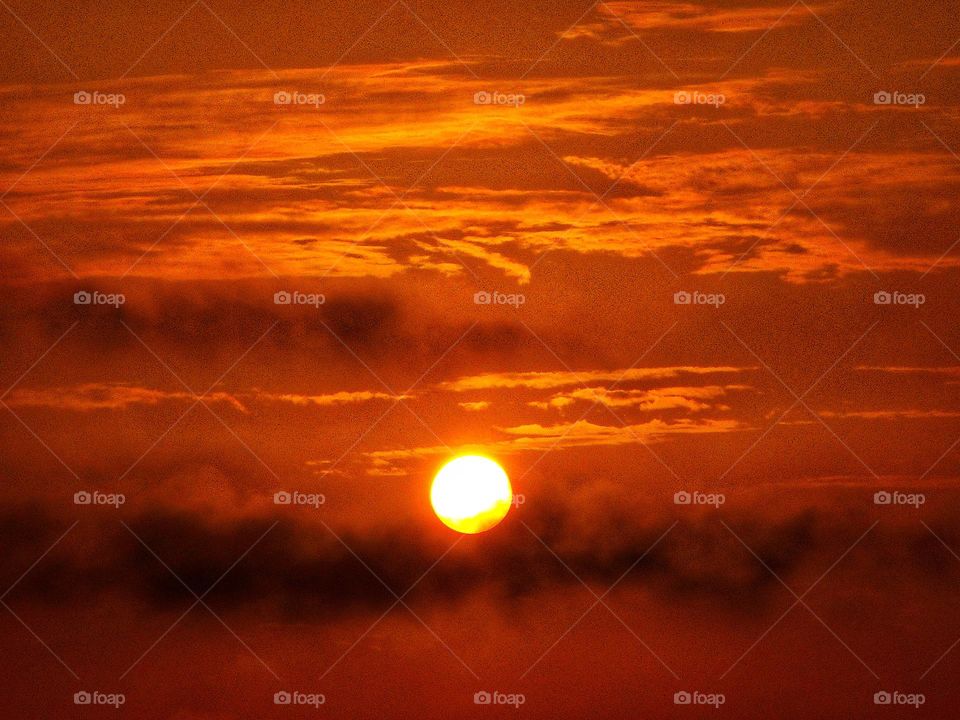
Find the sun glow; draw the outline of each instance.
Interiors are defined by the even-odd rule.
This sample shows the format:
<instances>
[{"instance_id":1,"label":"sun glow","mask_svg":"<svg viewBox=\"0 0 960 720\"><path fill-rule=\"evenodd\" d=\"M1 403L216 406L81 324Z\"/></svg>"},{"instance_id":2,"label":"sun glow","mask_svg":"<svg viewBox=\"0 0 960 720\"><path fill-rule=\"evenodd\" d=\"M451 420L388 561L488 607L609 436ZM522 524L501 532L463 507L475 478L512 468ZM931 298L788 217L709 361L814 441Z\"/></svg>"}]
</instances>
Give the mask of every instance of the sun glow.
<instances>
[{"instance_id":1,"label":"sun glow","mask_svg":"<svg viewBox=\"0 0 960 720\"><path fill-rule=\"evenodd\" d=\"M431 488L431 503L436 514L445 525L459 532L470 534L482 532L495 526L505 517L512 503L512 489L505 471L491 459L476 455L465 455L448 462L436 475Z\"/></svg>"}]
</instances>

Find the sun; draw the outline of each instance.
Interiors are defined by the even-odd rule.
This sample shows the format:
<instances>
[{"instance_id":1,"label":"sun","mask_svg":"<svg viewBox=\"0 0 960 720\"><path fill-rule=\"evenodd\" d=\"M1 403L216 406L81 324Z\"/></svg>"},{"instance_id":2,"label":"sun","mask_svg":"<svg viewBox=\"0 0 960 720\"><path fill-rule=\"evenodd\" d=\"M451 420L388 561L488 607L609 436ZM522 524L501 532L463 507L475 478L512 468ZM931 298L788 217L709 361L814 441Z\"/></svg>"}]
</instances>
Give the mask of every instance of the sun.
<instances>
[{"instance_id":1,"label":"sun","mask_svg":"<svg viewBox=\"0 0 960 720\"><path fill-rule=\"evenodd\" d=\"M482 532L495 526L505 517L512 504L512 488L506 473L494 460L478 455L465 455L452 460L442 467L435 477L431 489L431 504L439 519L450 528L462 533L471 534Z\"/></svg>"}]
</instances>

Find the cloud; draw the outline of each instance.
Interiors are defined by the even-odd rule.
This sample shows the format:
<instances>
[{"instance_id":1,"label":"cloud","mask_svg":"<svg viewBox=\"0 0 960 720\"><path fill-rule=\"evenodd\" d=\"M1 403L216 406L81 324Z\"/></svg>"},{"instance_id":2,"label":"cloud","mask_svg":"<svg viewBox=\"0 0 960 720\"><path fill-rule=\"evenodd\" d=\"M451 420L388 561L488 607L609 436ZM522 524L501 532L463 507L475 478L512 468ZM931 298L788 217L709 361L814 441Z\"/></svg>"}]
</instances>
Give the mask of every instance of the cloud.
<instances>
[{"instance_id":1,"label":"cloud","mask_svg":"<svg viewBox=\"0 0 960 720\"><path fill-rule=\"evenodd\" d=\"M133 405L155 405L162 402L192 403L197 399L192 393L177 391L168 391L149 388L107 383L87 383L71 387L16 388L5 402L14 407L36 407L75 412L88 412L100 410L124 410ZM223 392L212 392L203 397L205 402L227 404L242 413L248 410L236 396Z\"/></svg>"},{"instance_id":2,"label":"cloud","mask_svg":"<svg viewBox=\"0 0 960 720\"><path fill-rule=\"evenodd\" d=\"M320 395L274 394L261 393L256 396L260 399L265 399L291 403L295 405L306 406L311 405L324 407L365 402L373 400L388 400L397 401L410 398L410 395L394 395L380 392L364 391L341 391L338 392Z\"/></svg>"},{"instance_id":3,"label":"cloud","mask_svg":"<svg viewBox=\"0 0 960 720\"><path fill-rule=\"evenodd\" d=\"M444 383L442 386L454 392L464 392L499 388L508 389L521 388L543 390L603 381L618 382L632 382L650 380L672 379L687 375L732 374L755 370L752 366L737 367L731 366L666 366L668 367L628 368L617 370L587 370L580 372L563 371L549 372L534 371L522 372L487 373L478 375L466 376Z\"/></svg>"},{"instance_id":4,"label":"cloud","mask_svg":"<svg viewBox=\"0 0 960 720\"><path fill-rule=\"evenodd\" d=\"M614 2L604 3L605 24L612 27L619 23L618 18L637 30L685 30L693 32L701 31L719 33L743 33L764 31L776 24L787 27L812 20L812 16L801 6L790 11L780 4L763 4L754 2L721 4L714 2L646 2L641 5L631 2ZM810 10L822 15L829 7L824 5L813 5Z\"/></svg>"},{"instance_id":5,"label":"cloud","mask_svg":"<svg viewBox=\"0 0 960 720\"><path fill-rule=\"evenodd\" d=\"M194 592L201 594L243 555L206 600L221 611L251 609L282 622L318 622L349 614L379 614L394 600L381 581L401 594L449 548L451 538L395 525L361 531L277 514L224 517L195 511L146 508L126 520L135 537L114 520L87 520L88 534L80 526L21 580L9 601L67 604L107 594L132 595L148 613L171 610L191 598L181 584L136 538L142 539ZM564 498L554 493L541 493L520 508L527 528L511 517L495 531L462 545L433 567L418 586L418 605L446 606L476 594L495 598L498 611L508 613L511 600L564 590L579 583L565 567L545 553L534 533L585 581L607 587L643 557L623 580L624 585L667 600L704 601L725 614L752 613L783 594L780 584L713 514L660 512L634 500L626 502L592 488L573 488ZM819 573L842 555L872 523L864 505L833 499L800 509L775 501L725 512L723 521L787 583L803 572ZM847 577L871 578L878 569L895 565L903 573L931 581L951 559L946 552L930 553L937 543L918 522L891 518L846 559ZM70 523L37 507L7 506L0 521L6 549L0 564L4 576L17 577ZM949 545L957 546L960 534L955 518L935 511L928 520ZM263 539L245 556L245 552L262 535Z\"/></svg>"},{"instance_id":6,"label":"cloud","mask_svg":"<svg viewBox=\"0 0 960 720\"><path fill-rule=\"evenodd\" d=\"M722 386L709 385L690 387L667 387L648 390L626 390L616 389L612 390L602 387L594 387L578 389L568 393L557 393L545 401L530 401L530 406L542 409L561 409L579 402L598 403L613 408L634 408L644 411L682 409L694 412L704 411L713 408L714 404L703 401L716 399L736 390L750 390L750 386L738 385Z\"/></svg>"}]
</instances>

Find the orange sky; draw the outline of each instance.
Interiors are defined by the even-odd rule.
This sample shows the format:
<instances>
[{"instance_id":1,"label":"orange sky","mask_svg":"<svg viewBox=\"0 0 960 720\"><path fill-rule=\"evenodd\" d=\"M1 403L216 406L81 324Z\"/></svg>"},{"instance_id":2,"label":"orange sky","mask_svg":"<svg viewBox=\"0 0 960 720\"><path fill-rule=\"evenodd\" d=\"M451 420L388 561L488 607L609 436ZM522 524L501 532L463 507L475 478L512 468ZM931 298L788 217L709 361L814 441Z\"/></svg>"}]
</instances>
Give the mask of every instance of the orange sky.
<instances>
[{"instance_id":1,"label":"orange sky","mask_svg":"<svg viewBox=\"0 0 960 720\"><path fill-rule=\"evenodd\" d=\"M922 708L882 708L893 717L948 717L960 699L953 682L960 525L954 510L960 462L960 250L960 21L951 3L845 2L469 2L283 3L161 2L147 9L109 1L80 4L0 1L0 328L1 596L0 671L13 717L72 717L75 691L124 693L127 717L197 719L290 716L475 718L516 712L531 717L875 717L874 692L924 693ZM476 449L501 461L523 500L494 531L458 540L429 510L428 484L446 458ZM274 706L279 690L324 694L321 710ZM725 694L720 709L674 706L676 691ZM482 690L525 695L521 710L473 704ZM323 494L321 508L275 505L279 490ZM75 505L77 491L124 494L120 508ZM675 492L723 493L720 508L676 505ZM922 507L875 505L876 491L923 494ZM76 304L76 292L122 295L123 303ZM278 291L313 301L277 305Z\"/></svg>"}]
</instances>

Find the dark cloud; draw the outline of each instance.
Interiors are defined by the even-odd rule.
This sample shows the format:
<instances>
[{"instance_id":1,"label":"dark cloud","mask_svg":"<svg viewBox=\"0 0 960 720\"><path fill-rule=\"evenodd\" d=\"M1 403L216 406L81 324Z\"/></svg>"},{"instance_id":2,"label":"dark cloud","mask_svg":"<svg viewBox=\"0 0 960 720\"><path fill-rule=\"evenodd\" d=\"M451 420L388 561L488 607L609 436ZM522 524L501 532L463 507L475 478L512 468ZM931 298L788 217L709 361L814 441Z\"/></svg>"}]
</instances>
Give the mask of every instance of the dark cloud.
<instances>
[{"instance_id":1,"label":"dark cloud","mask_svg":"<svg viewBox=\"0 0 960 720\"><path fill-rule=\"evenodd\" d=\"M620 586L661 597L662 602L705 603L733 617L758 612L783 593L778 581L737 538L741 538L771 570L800 592L839 558L874 521L870 513L856 507L808 509L767 515L743 510L695 515L630 511L621 504L592 507L584 518L577 507L550 501L521 507L494 533L465 539L424 577L414 592L418 606L454 603L479 593L496 598L495 604L505 612L514 600L575 587L580 583L522 524L526 523L583 580L600 593L633 567ZM440 537L414 525L359 532L331 526L343 543L314 518L284 514L222 517L180 509L157 508L123 516L133 531L198 595L204 594L261 535L263 540L217 584L207 601L221 608L259 608L281 620L319 622L332 617L383 611L394 599L380 580L400 595L449 548L451 536ZM18 585L12 598L56 606L116 593L129 595L157 613L182 603L189 591L117 520L101 515L87 518ZM886 519L844 560L844 573L868 582L894 565L902 575L934 584L948 581L952 559L935 536L910 518ZM4 545L2 576L9 585L73 521L36 507L8 507L0 520L0 536ZM930 521L947 544L960 542L960 526L939 512ZM676 522L676 526L651 550L652 544Z\"/></svg>"}]
</instances>

